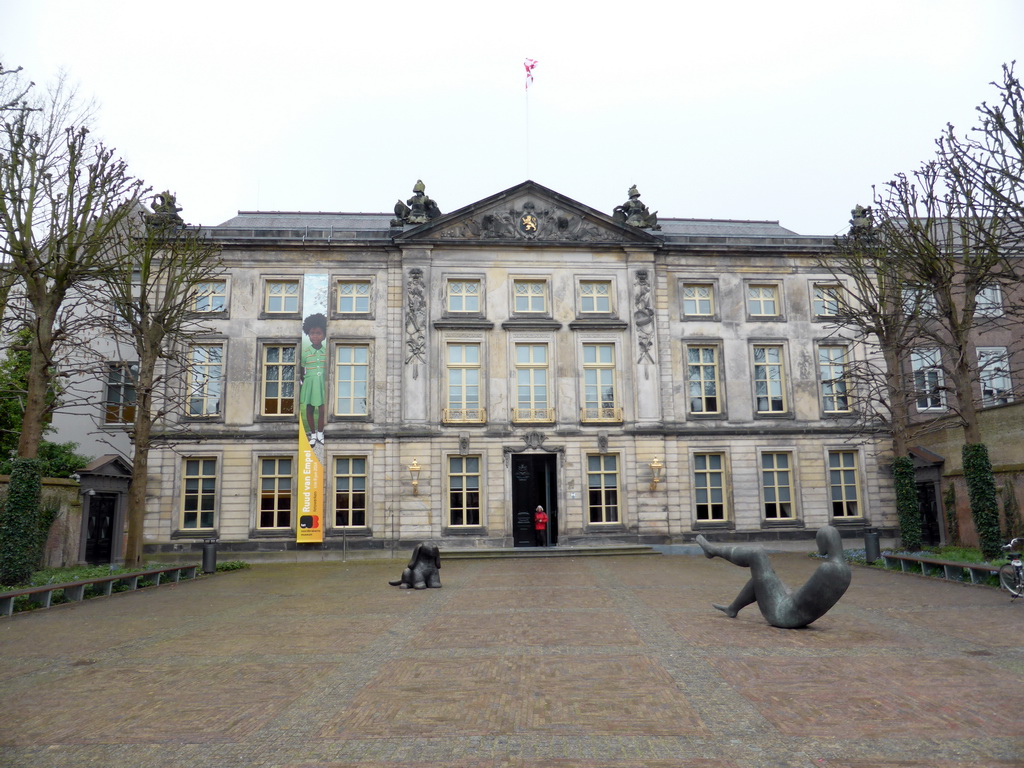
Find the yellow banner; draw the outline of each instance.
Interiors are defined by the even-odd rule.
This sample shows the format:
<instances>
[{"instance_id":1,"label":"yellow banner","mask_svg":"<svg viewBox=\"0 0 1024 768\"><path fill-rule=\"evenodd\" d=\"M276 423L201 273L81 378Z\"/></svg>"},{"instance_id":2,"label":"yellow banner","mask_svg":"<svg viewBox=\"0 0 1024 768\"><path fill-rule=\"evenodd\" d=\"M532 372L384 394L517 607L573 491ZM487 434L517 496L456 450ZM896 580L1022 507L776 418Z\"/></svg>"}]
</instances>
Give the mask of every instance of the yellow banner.
<instances>
[{"instance_id":1,"label":"yellow banner","mask_svg":"<svg viewBox=\"0 0 1024 768\"><path fill-rule=\"evenodd\" d=\"M300 429L299 472L299 512L297 534L297 543L319 543L323 541L324 524L323 519L323 467L304 431Z\"/></svg>"}]
</instances>

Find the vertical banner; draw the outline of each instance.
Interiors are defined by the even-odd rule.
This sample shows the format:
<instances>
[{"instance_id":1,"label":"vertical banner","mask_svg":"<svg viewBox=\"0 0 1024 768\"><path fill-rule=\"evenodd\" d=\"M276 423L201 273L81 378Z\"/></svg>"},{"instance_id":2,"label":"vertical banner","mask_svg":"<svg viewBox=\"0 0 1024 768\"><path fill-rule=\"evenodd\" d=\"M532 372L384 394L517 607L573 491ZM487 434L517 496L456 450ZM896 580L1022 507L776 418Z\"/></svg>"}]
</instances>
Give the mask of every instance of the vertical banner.
<instances>
[{"instance_id":1,"label":"vertical banner","mask_svg":"<svg viewBox=\"0 0 1024 768\"><path fill-rule=\"evenodd\" d=\"M300 365L299 421L299 464L298 487L299 493L297 543L321 543L324 536L324 429L326 422L327 396L327 317L328 277L325 273L304 276L302 305L305 316L303 320Z\"/></svg>"}]
</instances>

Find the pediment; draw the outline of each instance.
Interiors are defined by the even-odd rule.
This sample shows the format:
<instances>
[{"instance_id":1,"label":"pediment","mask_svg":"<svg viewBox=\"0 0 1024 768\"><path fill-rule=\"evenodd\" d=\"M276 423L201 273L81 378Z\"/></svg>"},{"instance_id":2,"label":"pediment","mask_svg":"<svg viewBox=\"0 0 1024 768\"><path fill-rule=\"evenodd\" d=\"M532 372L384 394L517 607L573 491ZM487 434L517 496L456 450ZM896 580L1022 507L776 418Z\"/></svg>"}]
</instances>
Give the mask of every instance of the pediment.
<instances>
[{"instance_id":1,"label":"pediment","mask_svg":"<svg viewBox=\"0 0 1024 768\"><path fill-rule=\"evenodd\" d=\"M400 241L483 242L510 244L605 244L614 245L637 244L650 245L660 243L660 239L646 231L617 222L611 217L534 182L528 181L407 231L395 239Z\"/></svg>"}]
</instances>

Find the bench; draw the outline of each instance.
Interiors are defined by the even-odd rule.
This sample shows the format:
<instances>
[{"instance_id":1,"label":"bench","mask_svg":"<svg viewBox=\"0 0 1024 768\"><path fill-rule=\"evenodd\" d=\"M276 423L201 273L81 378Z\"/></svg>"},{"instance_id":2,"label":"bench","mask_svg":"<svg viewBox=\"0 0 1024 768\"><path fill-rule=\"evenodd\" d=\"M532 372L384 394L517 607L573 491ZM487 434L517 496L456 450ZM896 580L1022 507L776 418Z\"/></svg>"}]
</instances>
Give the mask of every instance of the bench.
<instances>
[{"instance_id":1,"label":"bench","mask_svg":"<svg viewBox=\"0 0 1024 768\"><path fill-rule=\"evenodd\" d=\"M165 581L172 583L178 582L181 578L195 579L198 568L197 564L189 566L175 566L123 574L116 574L73 582L42 585L0 593L0 616L9 616L13 614L15 599L26 595L30 601L46 608L50 607L54 593L60 591L69 602L83 601L85 595L85 589L91 586L98 586L103 597L111 595L115 586L124 585L129 591L139 589L139 582L144 580L153 582L152 586L158 586Z\"/></svg>"},{"instance_id":2,"label":"bench","mask_svg":"<svg viewBox=\"0 0 1024 768\"><path fill-rule=\"evenodd\" d=\"M999 571L999 566L980 563L968 563L948 561L939 559L912 555L882 553L882 557L887 567L891 567L898 562L902 571L906 573L908 564L916 564L920 565L922 573L927 576L937 574L948 580L962 581L966 570L972 584L977 584L990 575L997 575Z\"/></svg>"}]
</instances>

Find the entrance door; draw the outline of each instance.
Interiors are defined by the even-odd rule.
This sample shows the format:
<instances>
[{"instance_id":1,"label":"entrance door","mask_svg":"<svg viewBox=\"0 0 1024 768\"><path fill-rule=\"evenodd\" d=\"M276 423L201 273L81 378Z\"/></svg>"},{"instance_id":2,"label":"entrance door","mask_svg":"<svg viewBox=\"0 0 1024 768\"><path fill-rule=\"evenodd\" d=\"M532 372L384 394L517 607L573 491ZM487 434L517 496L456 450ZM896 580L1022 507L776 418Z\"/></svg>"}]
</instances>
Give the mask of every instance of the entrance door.
<instances>
[{"instance_id":1,"label":"entrance door","mask_svg":"<svg viewBox=\"0 0 1024 768\"><path fill-rule=\"evenodd\" d=\"M938 509L936 498L935 483L917 483L919 510L921 521L922 544L926 546L935 546L940 544L940 529L938 517Z\"/></svg>"},{"instance_id":2,"label":"entrance door","mask_svg":"<svg viewBox=\"0 0 1024 768\"><path fill-rule=\"evenodd\" d=\"M548 515L547 544L551 546L557 545L558 521L557 498L557 456L549 454L512 454L511 462L512 482L512 511L514 547L535 546L535 537L533 525L533 512L538 505L543 506Z\"/></svg>"},{"instance_id":3,"label":"entrance door","mask_svg":"<svg viewBox=\"0 0 1024 768\"><path fill-rule=\"evenodd\" d=\"M103 564L110 563L111 559L117 498L117 494L103 493L98 493L89 497L89 508L85 554L86 563L95 564Z\"/></svg>"}]
</instances>

